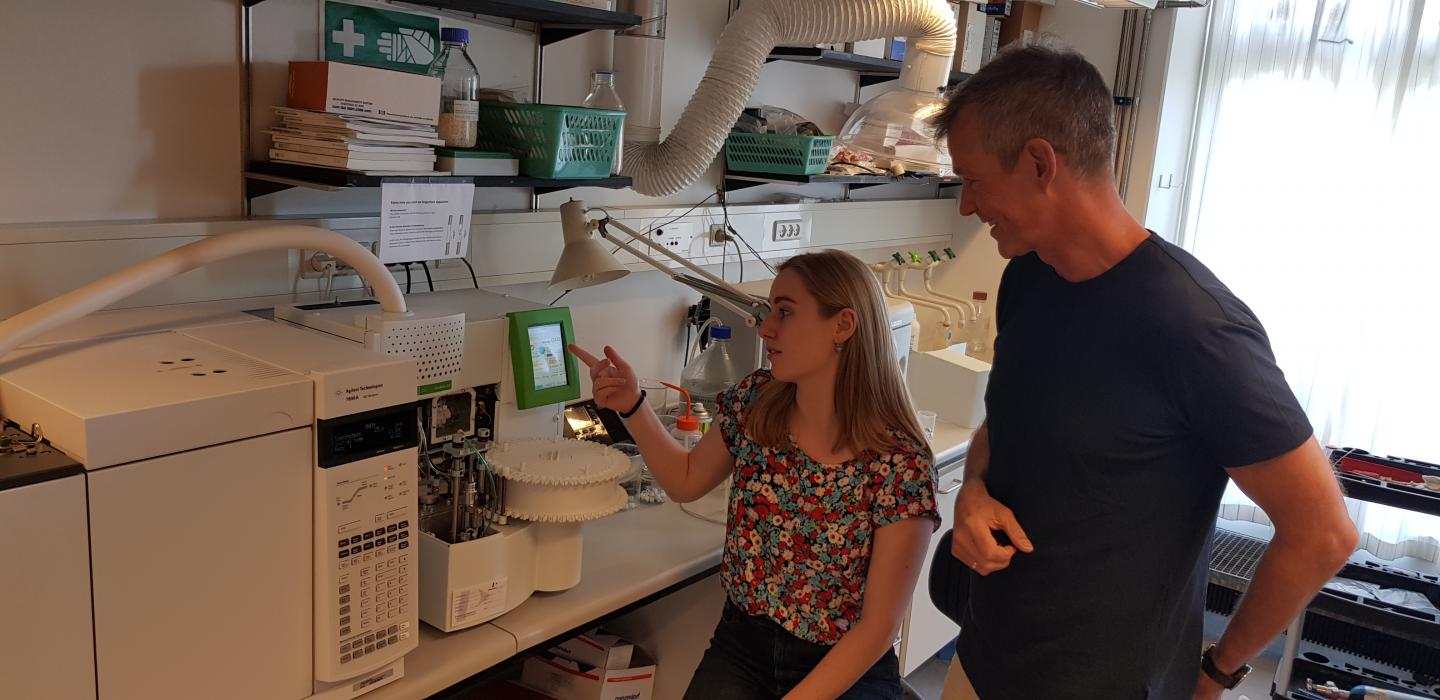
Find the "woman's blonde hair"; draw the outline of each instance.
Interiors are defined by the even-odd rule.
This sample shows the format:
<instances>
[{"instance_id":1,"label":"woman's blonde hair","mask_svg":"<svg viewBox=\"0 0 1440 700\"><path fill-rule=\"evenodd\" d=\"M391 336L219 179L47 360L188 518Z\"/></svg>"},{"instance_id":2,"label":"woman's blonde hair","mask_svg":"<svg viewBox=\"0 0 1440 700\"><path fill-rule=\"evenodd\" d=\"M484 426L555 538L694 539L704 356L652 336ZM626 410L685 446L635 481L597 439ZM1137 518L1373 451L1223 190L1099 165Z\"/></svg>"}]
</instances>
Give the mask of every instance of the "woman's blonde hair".
<instances>
[{"instance_id":1,"label":"woman's blonde hair","mask_svg":"<svg viewBox=\"0 0 1440 700\"><path fill-rule=\"evenodd\" d=\"M835 393L835 409L841 430L835 449L850 449L857 457L866 452L883 453L902 448L917 449L930 454L897 362L885 301L877 280L862 261L842 251L829 250L792 257L780 265L776 274L790 271L798 275L811 295L818 301L822 317L832 318L846 308L854 310L857 325L853 336L841 346ZM776 380L765 385L747 409L745 428L751 439L769 448L789 443L789 418L796 399L796 385ZM896 433L914 444L902 445Z\"/></svg>"}]
</instances>

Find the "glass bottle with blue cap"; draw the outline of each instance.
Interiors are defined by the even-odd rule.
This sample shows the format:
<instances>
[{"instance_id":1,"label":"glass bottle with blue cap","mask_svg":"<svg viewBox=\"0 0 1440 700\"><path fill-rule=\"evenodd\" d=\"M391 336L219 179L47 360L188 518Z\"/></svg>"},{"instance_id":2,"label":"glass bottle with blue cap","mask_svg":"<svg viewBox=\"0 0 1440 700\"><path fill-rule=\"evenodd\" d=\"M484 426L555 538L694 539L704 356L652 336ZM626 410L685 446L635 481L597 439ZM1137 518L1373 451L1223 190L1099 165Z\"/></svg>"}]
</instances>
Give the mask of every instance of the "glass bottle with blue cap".
<instances>
[{"instance_id":1,"label":"glass bottle with blue cap","mask_svg":"<svg viewBox=\"0 0 1440 700\"><path fill-rule=\"evenodd\" d=\"M469 32L462 28L443 28L440 33L443 47L437 59L430 67L429 76L441 78L441 106L437 129L446 146L454 148L473 148L476 144L478 129L478 96L479 86L478 69L468 54Z\"/></svg>"}]
</instances>

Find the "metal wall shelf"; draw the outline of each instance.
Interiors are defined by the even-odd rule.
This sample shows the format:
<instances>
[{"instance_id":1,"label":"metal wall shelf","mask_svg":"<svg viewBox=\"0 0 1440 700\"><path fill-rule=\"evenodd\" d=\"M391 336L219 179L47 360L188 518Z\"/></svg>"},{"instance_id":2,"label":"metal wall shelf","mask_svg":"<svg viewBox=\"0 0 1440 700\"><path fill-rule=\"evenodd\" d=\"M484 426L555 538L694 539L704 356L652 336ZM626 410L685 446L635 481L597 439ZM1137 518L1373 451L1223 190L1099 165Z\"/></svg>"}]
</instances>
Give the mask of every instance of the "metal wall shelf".
<instances>
[{"instance_id":1,"label":"metal wall shelf","mask_svg":"<svg viewBox=\"0 0 1440 700\"><path fill-rule=\"evenodd\" d=\"M610 189L622 189L631 185L631 178L622 176L594 179L549 179L524 176L376 176L310 166L268 161L257 161L250 164L245 173L247 197L255 197L294 187L302 187L330 191L359 187L378 187L384 182L433 183L472 183L477 187L489 188L506 187L532 188L538 195L579 187L596 187Z\"/></svg>"},{"instance_id":2,"label":"metal wall shelf","mask_svg":"<svg viewBox=\"0 0 1440 700\"><path fill-rule=\"evenodd\" d=\"M643 19L637 15L604 10L552 0L413 0L414 4L444 10L449 10L536 23L542 45L553 43L588 31L623 29L639 25ZM245 7L258 5L265 0L242 0Z\"/></svg>"},{"instance_id":3,"label":"metal wall shelf","mask_svg":"<svg viewBox=\"0 0 1440 700\"><path fill-rule=\"evenodd\" d=\"M899 61L819 48L805 47L776 47L770 52L767 62L780 61L796 62L854 71L858 73L860 85L864 87L899 78L903 62ZM971 75L958 71L951 71L948 84L953 85L966 79Z\"/></svg>"},{"instance_id":4,"label":"metal wall shelf","mask_svg":"<svg viewBox=\"0 0 1440 700\"><path fill-rule=\"evenodd\" d=\"M731 171L727 169L724 176L726 191L733 191L766 184L795 185L824 184L836 184L845 185L851 188L859 188L893 184L914 185L938 184L944 187L959 185L958 178L927 175L907 175L899 176L866 174L856 175L793 175L753 173Z\"/></svg>"}]
</instances>

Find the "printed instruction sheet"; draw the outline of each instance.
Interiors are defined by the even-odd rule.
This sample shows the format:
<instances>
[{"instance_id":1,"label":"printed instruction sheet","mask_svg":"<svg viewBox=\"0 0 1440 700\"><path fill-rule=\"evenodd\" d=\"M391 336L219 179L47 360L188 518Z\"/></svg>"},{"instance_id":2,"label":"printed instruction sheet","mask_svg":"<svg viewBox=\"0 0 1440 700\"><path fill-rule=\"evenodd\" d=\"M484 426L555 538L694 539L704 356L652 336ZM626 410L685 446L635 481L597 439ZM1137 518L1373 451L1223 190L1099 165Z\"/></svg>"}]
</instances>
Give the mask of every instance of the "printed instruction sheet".
<instances>
[{"instance_id":1,"label":"printed instruction sheet","mask_svg":"<svg viewBox=\"0 0 1440 700\"><path fill-rule=\"evenodd\" d=\"M446 259L464 257L468 249L474 186L470 183L388 183L382 183L380 261L385 264Z\"/></svg>"}]
</instances>

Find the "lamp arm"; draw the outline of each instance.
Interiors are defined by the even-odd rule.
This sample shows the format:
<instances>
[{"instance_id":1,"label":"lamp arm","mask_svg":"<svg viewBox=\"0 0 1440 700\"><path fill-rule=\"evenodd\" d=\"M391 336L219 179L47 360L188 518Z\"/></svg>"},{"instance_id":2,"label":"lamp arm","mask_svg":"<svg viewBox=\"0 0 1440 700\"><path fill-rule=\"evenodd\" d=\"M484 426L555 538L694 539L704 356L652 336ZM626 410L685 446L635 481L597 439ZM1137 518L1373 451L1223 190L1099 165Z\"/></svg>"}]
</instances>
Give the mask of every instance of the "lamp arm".
<instances>
[{"instance_id":1,"label":"lamp arm","mask_svg":"<svg viewBox=\"0 0 1440 700\"><path fill-rule=\"evenodd\" d=\"M758 325L768 314L768 304L743 291L630 228L607 216L607 218L593 222L602 238L618 246L643 262L668 275L675 281L702 293L746 319L747 325ZM676 273L651 256L610 232L608 226L614 226L628 235L631 239L661 253L686 269L700 275L700 280ZM737 300L749 300L750 308L741 307Z\"/></svg>"},{"instance_id":2,"label":"lamp arm","mask_svg":"<svg viewBox=\"0 0 1440 700\"><path fill-rule=\"evenodd\" d=\"M596 222L600 234L603 238L617 244L621 242L608 231L607 226L614 226L628 235L632 240L640 243L666 256L690 271L738 296L745 296L744 292L740 291L721 278L707 271L663 246L614 219L607 217ZM669 271L656 262L648 255L631 251L633 255L645 258L651 265L663 270Z\"/></svg>"}]
</instances>

